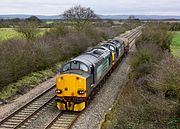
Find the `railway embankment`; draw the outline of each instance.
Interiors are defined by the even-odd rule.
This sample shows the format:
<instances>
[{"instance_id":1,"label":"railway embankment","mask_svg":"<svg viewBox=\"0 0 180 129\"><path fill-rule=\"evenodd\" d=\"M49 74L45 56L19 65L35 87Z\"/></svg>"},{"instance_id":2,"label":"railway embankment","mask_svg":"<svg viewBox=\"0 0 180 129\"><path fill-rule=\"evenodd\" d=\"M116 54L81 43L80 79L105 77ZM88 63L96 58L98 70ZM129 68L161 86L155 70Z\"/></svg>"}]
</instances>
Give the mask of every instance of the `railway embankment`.
<instances>
[{"instance_id":1,"label":"railway embankment","mask_svg":"<svg viewBox=\"0 0 180 129\"><path fill-rule=\"evenodd\" d=\"M151 23L146 25L143 29L141 37L136 41L137 50L131 58L129 63L132 70L129 75L129 80L123 90L119 89L121 91L111 111L107 114L103 123L100 129L111 129L116 128L120 129L129 128L133 129L136 128L155 128L172 129L176 129L180 128L180 100L180 72L180 64L179 60L172 55L170 51L171 37L167 31L161 24L156 25Z\"/></svg>"}]
</instances>

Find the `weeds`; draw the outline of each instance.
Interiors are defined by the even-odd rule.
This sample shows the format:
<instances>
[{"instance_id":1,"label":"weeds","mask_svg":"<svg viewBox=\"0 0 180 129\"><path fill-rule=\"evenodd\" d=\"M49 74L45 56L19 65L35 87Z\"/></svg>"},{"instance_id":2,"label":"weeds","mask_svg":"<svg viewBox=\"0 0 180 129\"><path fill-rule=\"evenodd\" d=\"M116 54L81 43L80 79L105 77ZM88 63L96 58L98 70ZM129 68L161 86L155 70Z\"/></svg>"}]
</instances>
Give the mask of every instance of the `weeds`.
<instances>
[{"instance_id":1,"label":"weeds","mask_svg":"<svg viewBox=\"0 0 180 129\"><path fill-rule=\"evenodd\" d=\"M102 125L101 129L162 129L170 129L168 128L178 129L179 118L176 115L178 104L173 103L169 101L167 101L163 98L159 97L144 90L140 87L134 87L133 85L133 81L129 81L122 93L118 98L112 110L106 116L105 121Z\"/></svg>"},{"instance_id":2,"label":"weeds","mask_svg":"<svg viewBox=\"0 0 180 129\"><path fill-rule=\"evenodd\" d=\"M162 54L163 54L161 50L162 49L160 49L154 44L150 43L148 44L142 44L138 46L137 51L132 58L131 57L130 63L132 70L132 71L131 75L132 79L138 79L144 77L144 76L149 74L151 71L153 66L153 62L154 63L158 61L162 58Z\"/></svg>"},{"instance_id":3,"label":"weeds","mask_svg":"<svg viewBox=\"0 0 180 129\"><path fill-rule=\"evenodd\" d=\"M148 80L149 86L150 86L157 89L162 92L163 92L163 96L170 98L172 98L176 99L177 102L180 101L180 72L179 74L180 69L180 65L179 61L172 56L167 53L164 55L164 59L157 64L156 63L155 67L152 72L150 76L149 74Z\"/></svg>"}]
</instances>

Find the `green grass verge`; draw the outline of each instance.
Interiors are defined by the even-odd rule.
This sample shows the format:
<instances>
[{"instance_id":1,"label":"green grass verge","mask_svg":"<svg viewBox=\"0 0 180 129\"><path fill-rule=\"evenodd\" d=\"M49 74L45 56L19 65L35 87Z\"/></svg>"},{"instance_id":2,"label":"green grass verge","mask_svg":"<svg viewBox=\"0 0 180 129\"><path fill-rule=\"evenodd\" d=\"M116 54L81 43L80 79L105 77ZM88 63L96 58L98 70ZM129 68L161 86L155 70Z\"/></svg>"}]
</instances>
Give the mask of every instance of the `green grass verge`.
<instances>
[{"instance_id":1,"label":"green grass verge","mask_svg":"<svg viewBox=\"0 0 180 129\"><path fill-rule=\"evenodd\" d=\"M175 57L180 58L180 32L174 32L174 35L172 43L171 48L172 53Z\"/></svg>"},{"instance_id":2,"label":"green grass verge","mask_svg":"<svg viewBox=\"0 0 180 129\"><path fill-rule=\"evenodd\" d=\"M25 76L20 80L7 86L1 91L0 92L0 99L5 100L10 98L14 96L20 88L25 87L32 88L39 84L40 83L48 79L54 75L55 75L55 74L63 62L56 64L55 66L49 69L41 71L30 73L29 75Z\"/></svg>"}]
</instances>

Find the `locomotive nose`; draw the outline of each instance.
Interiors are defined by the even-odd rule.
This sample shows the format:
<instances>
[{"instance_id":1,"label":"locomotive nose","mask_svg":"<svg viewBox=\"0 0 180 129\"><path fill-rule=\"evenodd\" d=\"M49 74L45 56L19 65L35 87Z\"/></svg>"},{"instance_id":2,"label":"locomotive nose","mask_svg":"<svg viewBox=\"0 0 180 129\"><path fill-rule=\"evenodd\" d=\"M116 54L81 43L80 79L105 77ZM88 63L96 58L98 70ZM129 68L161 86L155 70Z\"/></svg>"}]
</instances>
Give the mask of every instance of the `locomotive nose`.
<instances>
[{"instance_id":1,"label":"locomotive nose","mask_svg":"<svg viewBox=\"0 0 180 129\"><path fill-rule=\"evenodd\" d=\"M57 96L62 97L85 97L86 95L85 90L86 92L86 80L85 78L78 75L72 74L64 74L62 75L61 75L57 78L56 83L56 92ZM84 92L81 92L82 91ZM85 94L82 94L83 93Z\"/></svg>"}]
</instances>

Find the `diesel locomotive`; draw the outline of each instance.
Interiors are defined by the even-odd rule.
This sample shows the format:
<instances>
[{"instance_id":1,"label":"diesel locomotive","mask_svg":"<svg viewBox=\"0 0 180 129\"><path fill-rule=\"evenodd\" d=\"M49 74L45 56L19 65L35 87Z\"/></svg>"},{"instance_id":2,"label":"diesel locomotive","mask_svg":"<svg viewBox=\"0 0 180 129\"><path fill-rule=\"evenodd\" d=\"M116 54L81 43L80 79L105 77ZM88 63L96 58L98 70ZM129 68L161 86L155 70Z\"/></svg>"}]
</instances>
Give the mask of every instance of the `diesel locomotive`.
<instances>
[{"instance_id":1,"label":"diesel locomotive","mask_svg":"<svg viewBox=\"0 0 180 129\"><path fill-rule=\"evenodd\" d=\"M99 84L110 74L112 70L118 63L124 54L128 53L129 49L129 43L130 45L128 38L123 38L117 37L113 39L100 44L97 46L89 50L64 64L60 69L60 74L56 79L56 94L57 108L61 110L80 111L82 111L88 104L89 100L91 100L99 87ZM138 29L133 30L138 32L139 27Z\"/></svg>"}]
</instances>

